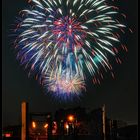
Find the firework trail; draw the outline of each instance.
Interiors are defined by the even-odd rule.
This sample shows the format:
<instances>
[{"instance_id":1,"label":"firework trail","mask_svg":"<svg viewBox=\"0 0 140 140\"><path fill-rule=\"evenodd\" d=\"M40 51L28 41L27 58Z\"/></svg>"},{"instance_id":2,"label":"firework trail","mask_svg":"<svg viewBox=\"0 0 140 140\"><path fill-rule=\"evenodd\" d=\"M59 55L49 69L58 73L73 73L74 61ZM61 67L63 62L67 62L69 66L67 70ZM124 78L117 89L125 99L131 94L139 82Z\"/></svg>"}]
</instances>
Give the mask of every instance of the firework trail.
<instances>
[{"instance_id":1,"label":"firework trail","mask_svg":"<svg viewBox=\"0 0 140 140\"><path fill-rule=\"evenodd\" d=\"M118 13L118 7L110 6L107 2L107 0L30 0L31 4L30 10L23 10L20 12L21 18L18 18L18 22L17 27L15 31L17 37L15 41L17 53L17 59L19 59L22 65L24 65L26 69L30 69L28 74L32 73L37 75L38 79L43 79L42 84L47 87L48 91L60 94L78 94L85 88L85 84L86 76L85 71L88 71L93 78L93 83L100 83L100 78L103 78L103 74L101 73L101 69L104 69L105 71L112 70L112 67L110 63L110 57L112 56L119 64L122 61L117 57L118 51L118 46L122 46L120 42L120 37L119 33L123 32L124 25L120 23L117 17Z\"/></svg>"}]
</instances>

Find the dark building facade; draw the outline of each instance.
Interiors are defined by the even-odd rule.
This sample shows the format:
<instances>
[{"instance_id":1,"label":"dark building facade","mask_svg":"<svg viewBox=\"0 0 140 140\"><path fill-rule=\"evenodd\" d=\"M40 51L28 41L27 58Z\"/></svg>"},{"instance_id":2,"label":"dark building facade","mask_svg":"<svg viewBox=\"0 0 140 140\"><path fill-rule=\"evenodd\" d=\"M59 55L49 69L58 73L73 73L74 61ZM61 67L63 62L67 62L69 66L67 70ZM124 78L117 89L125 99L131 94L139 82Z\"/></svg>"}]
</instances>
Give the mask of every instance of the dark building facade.
<instances>
[{"instance_id":1,"label":"dark building facade","mask_svg":"<svg viewBox=\"0 0 140 140\"><path fill-rule=\"evenodd\" d=\"M133 138L133 140L136 140L137 136L137 131L136 126L131 126L127 127L127 125L124 121L116 120L112 120L108 118L106 114L105 105L103 105L103 106L97 109L95 109L89 112L87 112L86 108L79 107L73 108L64 109L60 109L56 111L54 116L50 113L52 112L44 113L31 113L27 112L28 120L27 119L28 125L27 123L28 129L27 127L28 134L27 138L29 138L29 140L78 140L129 140L129 138ZM8 139L21 140L22 132L22 126L20 125L18 126L10 126L3 129L3 139L8 140Z\"/></svg>"}]
</instances>

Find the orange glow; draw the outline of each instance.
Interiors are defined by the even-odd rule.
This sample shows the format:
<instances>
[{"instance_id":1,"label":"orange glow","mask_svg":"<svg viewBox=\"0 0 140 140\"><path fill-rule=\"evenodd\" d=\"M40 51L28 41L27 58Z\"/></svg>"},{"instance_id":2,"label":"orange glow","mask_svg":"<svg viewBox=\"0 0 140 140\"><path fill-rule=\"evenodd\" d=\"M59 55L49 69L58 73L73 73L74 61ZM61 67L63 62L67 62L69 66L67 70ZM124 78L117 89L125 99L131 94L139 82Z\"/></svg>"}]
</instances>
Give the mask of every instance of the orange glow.
<instances>
[{"instance_id":1,"label":"orange glow","mask_svg":"<svg viewBox=\"0 0 140 140\"><path fill-rule=\"evenodd\" d=\"M56 130L52 130L52 134L56 134Z\"/></svg>"},{"instance_id":2,"label":"orange glow","mask_svg":"<svg viewBox=\"0 0 140 140\"><path fill-rule=\"evenodd\" d=\"M10 133L6 133L5 136L6 137L11 137L11 134Z\"/></svg>"},{"instance_id":3,"label":"orange glow","mask_svg":"<svg viewBox=\"0 0 140 140\"><path fill-rule=\"evenodd\" d=\"M31 127L36 128L36 124L33 120L32 125L33 126Z\"/></svg>"},{"instance_id":4,"label":"orange glow","mask_svg":"<svg viewBox=\"0 0 140 140\"><path fill-rule=\"evenodd\" d=\"M47 128L48 126L48 124L46 124L45 123L44 128Z\"/></svg>"},{"instance_id":5,"label":"orange glow","mask_svg":"<svg viewBox=\"0 0 140 140\"><path fill-rule=\"evenodd\" d=\"M68 120L72 122L74 120L74 116L73 115L69 115L68 118Z\"/></svg>"},{"instance_id":6,"label":"orange glow","mask_svg":"<svg viewBox=\"0 0 140 140\"><path fill-rule=\"evenodd\" d=\"M68 129L69 127L68 123L67 125L66 123L65 128Z\"/></svg>"}]
</instances>

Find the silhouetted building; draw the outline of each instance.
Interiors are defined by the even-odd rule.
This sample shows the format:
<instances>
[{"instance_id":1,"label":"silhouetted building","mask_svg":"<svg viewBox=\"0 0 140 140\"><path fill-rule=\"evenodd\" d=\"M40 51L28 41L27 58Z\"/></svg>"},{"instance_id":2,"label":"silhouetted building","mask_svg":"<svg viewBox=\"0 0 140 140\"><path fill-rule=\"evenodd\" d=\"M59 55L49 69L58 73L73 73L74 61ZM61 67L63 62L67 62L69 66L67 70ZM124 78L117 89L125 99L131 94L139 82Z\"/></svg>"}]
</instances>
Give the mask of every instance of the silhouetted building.
<instances>
[{"instance_id":1,"label":"silhouetted building","mask_svg":"<svg viewBox=\"0 0 140 140\"><path fill-rule=\"evenodd\" d=\"M61 109L57 110L55 114L55 121L57 122L58 130L57 129L58 134L63 135L73 135L81 132L80 131L80 130L83 131L80 129L84 128L83 129L87 128L84 126L85 127L81 126L84 125L87 120L87 115L86 110L85 108L77 107L77 108ZM84 134L84 131L81 133Z\"/></svg>"},{"instance_id":2,"label":"silhouetted building","mask_svg":"<svg viewBox=\"0 0 140 140\"><path fill-rule=\"evenodd\" d=\"M50 112L48 113L30 113L29 116L29 134L30 140L37 138L39 139L40 138L45 138L49 139L51 137L52 133L52 116Z\"/></svg>"},{"instance_id":3,"label":"silhouetted building","mask_svg":"<svg viewBox=\"0 0 140 140\"><path fill-rule=\"evenodd\" d=\"M138 140L138 126L136 125L129 125L127 126L118 128L117 131L117 140Z\"/></svg>"},{"instance_id":4,"label":"silhouetted building","mask_svg":"<svg viewBox=\"0 0 140 140\"><path fill-rule=\"evenodd\" d=\"M131 139L136 140L137 136L137 127L136 125L132 126L127 126L127 123L123 121L119 120L112 120L108 118L106 114L105 105L103 105L103 106L97 109L95 109L89 112L86 111L86 108L79 107L66 109L61 109L57 110L53 118L51 112L45 113L30 113L23 106L21 115L22 117L22 121L21 125L17 126L10 126L3 129L3 139L7 140L11 138L11 139L16 140L21 140L21 136L25 136L21 134L21 129L24 133L22 134L26 134L26 132L29 132L29 140L41 140L45 139L50 140L82 140L129 140ZM24 127L23 128L23 124L26 124L26 127ZM23 131L25 128L26 128L26 131Z\"/></svg>"},{"instance_id":5,"label":"silhouetted building","mask_svg":"<svg viewBox=\"0 0 140 140\"><path fill-rule=\"evenodd\" d=\"M110 136L111 140L117 140L117 130L120 128L127 126L127 123L123 121L119 120L110 120Z\"/></svg>"},{"instance_id":6,"label":"silhouetted building","mask_svg":"<svg viewBox=\"0 0 140 140\"><path fill-rule=\"evenodd\" d=\"M106 125L105 127L106 123L105 107L104 106L102 107L94 110L89 113L87 113L85 108L77 107L78 108L64 109L57 110L55 115L55 119L58 124L58 134L63 135L91 135L96 139L101 140L105 140L106 136L105 131ZM73 120L70 121L69 119L70 115L72 117L73 115Z\"/></svg>"}]
</instances>

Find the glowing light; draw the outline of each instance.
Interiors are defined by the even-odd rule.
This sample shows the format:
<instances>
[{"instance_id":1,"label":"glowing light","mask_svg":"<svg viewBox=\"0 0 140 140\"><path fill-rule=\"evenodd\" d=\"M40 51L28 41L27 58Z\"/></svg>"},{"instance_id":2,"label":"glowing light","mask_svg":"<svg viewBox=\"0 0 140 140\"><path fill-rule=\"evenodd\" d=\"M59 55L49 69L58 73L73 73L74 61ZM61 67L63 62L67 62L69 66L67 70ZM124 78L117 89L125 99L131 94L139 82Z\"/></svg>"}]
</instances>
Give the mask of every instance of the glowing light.
<instances>
[{"instance_id":1,"label":"glowing light","mask_svg":"<svg viewBox=\"0 0 140 140\"><path fill-rule=\"evenodd\" d=\"M69 129L69 125L67 123L65 126L66 129Z\"/></svg>"},{"instance_id":2,"label":"glowing light","mask_svg":"<svg viewBox=\"0 0 140 140\"><path fill-rule=\"evenodd\" d=\"M69 121L72 122L74 121L74 116L73 115L69 115L68 118Z\"/></svg>"},{"instance_id":3,"label":"glowing light","mask_svg":"<svg viewBox=\"0 0 140 140\"><path fill-rule=\"evenodd\" d=\"M48 128L48 124L46 124L45 123L44 128Z\"/></svg>"},{"instance_id":4,"label":"glowing light","mask_svg":"<svg viewBox=\"0 0 140 140\"><path fill-rule=\"evenodd\" d=\"M6 132L5 137L7 137L7 138L12 136L11 133L7 133Z\"/></svg>"},{"instance_id":5,"label":"glowing light","mask_svg":"<svg viewBox=\"0 0 140 140\"><path fill-rule=\"evenodd\" d=\"M35 128L36 128L36 122L33 121L32 123L32 127Z\"/></svg>"}]
</instances>

